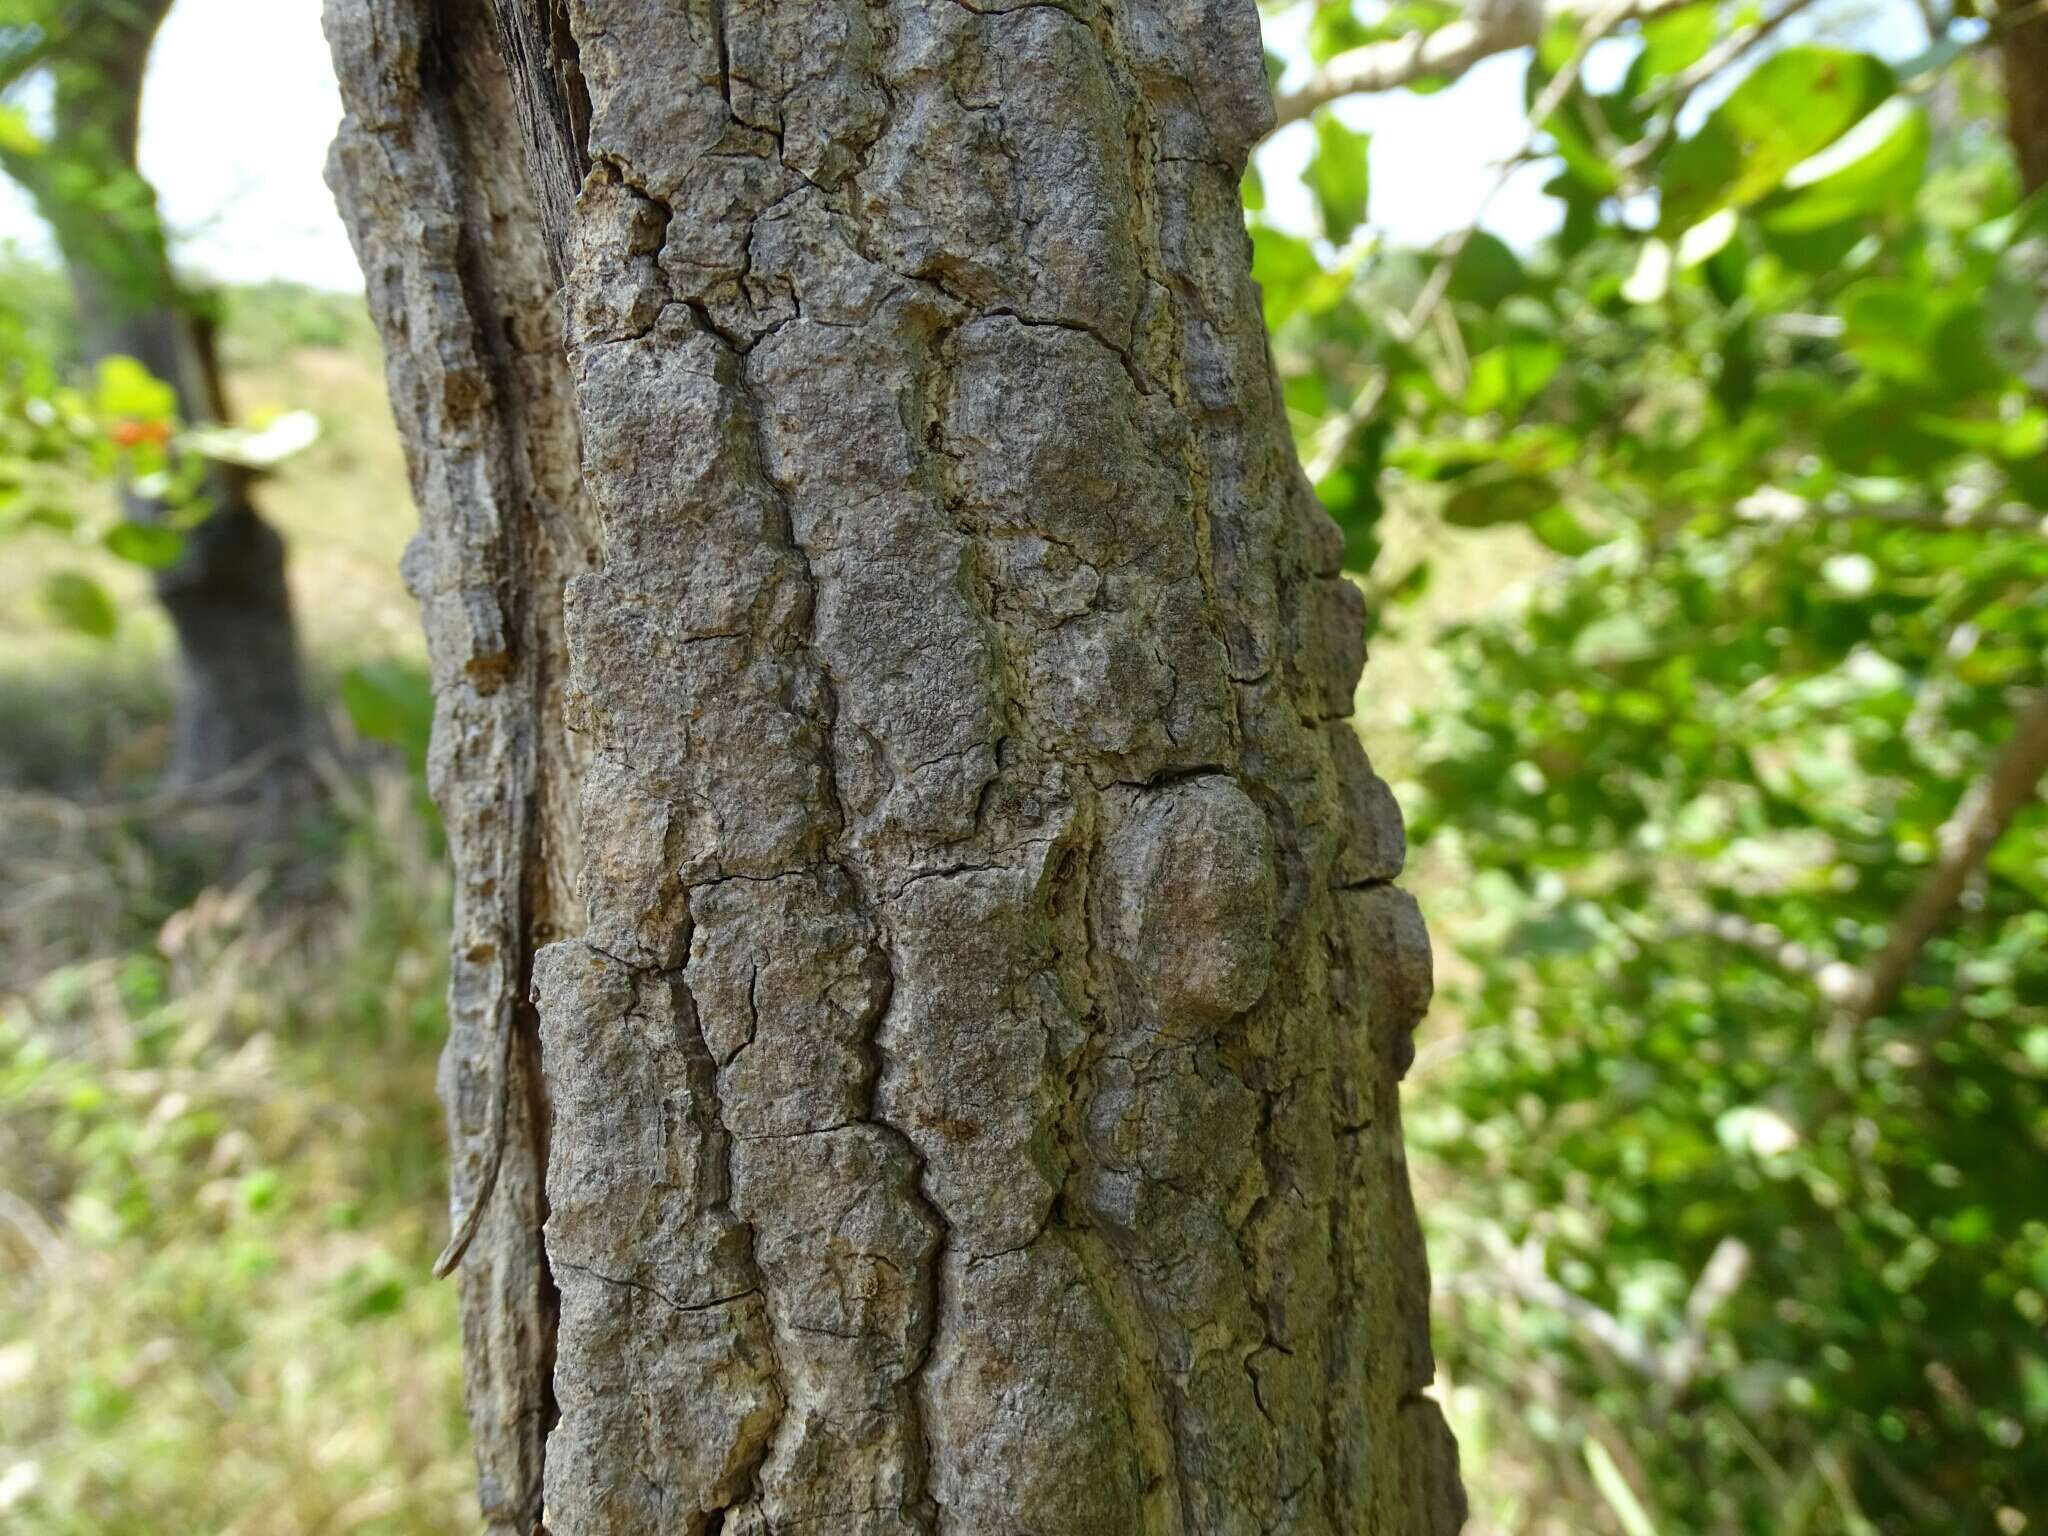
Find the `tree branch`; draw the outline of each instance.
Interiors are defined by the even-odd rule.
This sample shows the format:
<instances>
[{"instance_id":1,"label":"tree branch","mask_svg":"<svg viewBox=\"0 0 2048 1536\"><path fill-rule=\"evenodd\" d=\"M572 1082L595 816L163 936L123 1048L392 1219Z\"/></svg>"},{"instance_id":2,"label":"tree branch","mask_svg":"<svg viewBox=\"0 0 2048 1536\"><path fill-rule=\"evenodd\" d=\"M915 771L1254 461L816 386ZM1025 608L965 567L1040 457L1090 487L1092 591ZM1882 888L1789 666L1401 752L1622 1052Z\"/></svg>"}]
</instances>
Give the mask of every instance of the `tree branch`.
<instances>
[{"instance_id":1,"label":"tree branch","mask_svg":"<svg viewBox=\"0 0 2048 1536\"><path fill-rule=\"evenodd\" d=\"M1275 130L1305 118L1325 104L1347 96L1383 92L1427 79L1456 79L1487 58L1538 43L1546 17L1542 4L1519 4L1481 20L1462 18L1428 33L1415 32L1396 39L1364 45L1333 57L1299 88L1277 97ZM1705 0L1628 0L1617 20L1652 18ZM1604 8L1577 0L1563 0L1556 9L1567 17L1601 15Z\"/></svg>"},{"instance_id":2,"label":"tree branch","mask_svg":"<svg viewBox=\"0 0 2048 1536\"><path fill-rule=\"evenodd\" d=\"M2016 502L1986 502L1978 505L1866 504L1833 497L1814 502L1767 483L1737 502L1733 511L1747 522L1790 525L1813 519L1868 520L1933 531L1968 531L2001 532L2048 537L2048 513Z\"/></svg>"},{"instance_id":3,"label":"tree branch","mask_svg":"<svg viewBox=\"0 0 2048 1536\"><path fill-rule=\"evenodd\" d=\"M1982 777L1972 784L1939 834L1940 851L1935 863L1891 929L1883 948L1867 967L1845 1013L1851 1031L1887 1011L1896 1001L1927 942L1946 924L1966 885L2026 805L2031 802L2048 767L2048 686L2035 691L2017 712L2013 732Z\"/></svg>"},{"instance_id":4,"label":"tree branch","mask_svg":"<svg viewBox=\"0 0 2048 1536\"><path fill-rule=\"evenodd\" d=\"M1669 80L1641 104L1648 106L1667 105L1660 129L1647 133L1614 163L1625 179L1633 179L1670 139L1685 105L1699 88L1799 14L1811 7L1817 0L1788 0L1777 11L1751 26L1730 35L1689 68Z\"/></svg>"},{"instance_id":5,"label":"tree branch","mask_svg":"<svg viewBox=\"0 0 2048 1536\"><path fill-rule=\"evenodd\" d=\"M1531 108L1522 145L1501 166L1498 174L1481 199L1469 222L1446 241L1428 281L1405 316L1394 317L1390 327L1405 345L1429 323L1446 294L1459 259L1477 233L1489 207L1515 173L1531 157L1548 121L1576 86L1591 48L1625 20L1642 14L1643 0L1611 0L1589 16L1570 57L1548 82ZM1363 386L1345 411L1323 423L1304 469L1312 486L1340 462L1357 432L1375 415L1387 392L1390 380L1384 368Z\"/></svg>"},{"instance_id":6,"label":"tree branch","mask_svg":"<svg viewBox=\"0 0 2048 1536\"><path fill-rule=\"evenodd\" d=\"M1495 1279L1522 1300L1556 1310L1605 1353L1661 1388L1667 1401L1676 1401L1689 1388L1705 1362L1707 1333L1715 1316L1745 1281L1751 1265L1751 1252L1739 1238L1724 1238L1715 1248L1688 1295L1683 1335L1660 1351L1609 1312L1550 1277L1541 1242L1532 1236L1519 1246L1510 1246L1498 1232L1483 1231L1480 1238L1500 1267Z\"/></svg>"}]
</instances>

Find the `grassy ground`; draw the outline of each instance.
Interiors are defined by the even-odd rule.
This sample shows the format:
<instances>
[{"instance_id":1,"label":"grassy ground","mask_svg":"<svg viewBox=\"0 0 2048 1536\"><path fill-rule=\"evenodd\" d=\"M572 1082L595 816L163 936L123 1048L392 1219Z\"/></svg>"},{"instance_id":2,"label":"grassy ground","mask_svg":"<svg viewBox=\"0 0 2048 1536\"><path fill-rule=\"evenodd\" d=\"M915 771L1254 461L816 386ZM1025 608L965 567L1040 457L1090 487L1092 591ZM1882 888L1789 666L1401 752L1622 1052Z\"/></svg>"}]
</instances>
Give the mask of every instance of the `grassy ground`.
<instances>
[{"instance_id":1,"label":"grassy ground","mask_svg":"<svg viewBox=\"0 0 2048 1536\"><path fill-rule=\"evenodd\" d=\"M30 1536L317 1536L422 1536L474 1529L452 1291L426 1274L446 1220L433 1066L441 1034L446 880L415 781L356 740L331 707L330 798L279 846L221 859L236 830L205 813L147 799L165 741L164 629L135 570L58 543L16 540L0 568L0 1528ZM262 487L261 502L286 535L308 666L323 701L349 664L420 658L416 618L395 571L414 518L367 320L358 304L283 288L236 293L224 342L239 409L312 408L324 435ZM1435 577L1376 644L1358 702L1379 768L1398 783L1408 766L1406 712L1440 686L1427 637L1540 573L1546 560L1515 530L1443 540L1395 512L1385 529L1393 571L1428 554ZM123 626L111 644L65 636L35 610L42 575L81 562L123 600ZM1474 1534L1537 1530L1513 1470L1485 1458L1485 1405L1461 1393L1455 1406L1476 1496ZM1427 908L1437 881L1425 863L1410 878ZM1425 1210L1457 1193L1430 1187ZM1440 965L1457 963L1439 931Z\"/></svg>"},{"instance_id":2,"label":"grassy ground","mask_svg":"<svg viewBox=\"0 0 2048 1536\"><path fill-rule=\"evenodd\" d=\"M327 802L270 849L240 849L232 821L146 796L164 741L163 628L132 571L60 544L15 540L0 571L0 1282L0 1528L41 1536L431 1534L474 1529L451 1288L426 1278L444 1223L440 1124L431 1089L442 1018L446 878L412 778L333 723ZM321 444L286 465L261 495L291 547L291 580L317 691L331 700L335 673L356 660L418 656L417 626L394 569L414 519L361 307L261 292L239 295L228 348L240 407L309 406L326 424ZM124 597L124 626L111 644L65 637L34 611L42 572L80 562Z\"/></svg>"}]
</instances>

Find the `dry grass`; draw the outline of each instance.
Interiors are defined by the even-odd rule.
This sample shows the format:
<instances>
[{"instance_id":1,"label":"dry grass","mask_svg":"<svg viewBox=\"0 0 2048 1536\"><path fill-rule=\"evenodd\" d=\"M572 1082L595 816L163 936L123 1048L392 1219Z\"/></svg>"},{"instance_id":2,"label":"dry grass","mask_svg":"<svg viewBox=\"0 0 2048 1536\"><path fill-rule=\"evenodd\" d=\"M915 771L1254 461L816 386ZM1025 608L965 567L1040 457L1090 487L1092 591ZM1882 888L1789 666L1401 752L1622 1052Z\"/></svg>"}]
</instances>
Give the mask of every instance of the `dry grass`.
<instances>
[{"instance_id":1,"label":"dry grass","mask_svg":"<svg viewBox=\"0 0 2048 1536\"><path fill-rule=\"evenodd\" d=\"M445 1220L441 1130L431 1084L441 1031L446 881L414 780L333 731L354 765L328 764L328 796L279 845L242 848L233 815L143 795L163 750L163 628L136 573L90 551L22 539L0 567L0 1065L0 1528L30 1536L378 1534L417 1536L475 1529L451 1288L426 1278ZM310 406L323 416L325 436L263 489L262 502L284 531L316 691L347 663L421 651L395 562L413 519L377 366L360 319L319 346L292 340L287 310L230 333L241 404ZM32 590L57 563L84 564L129 602L112 645L60 636L35 613Z\"/></svg>"},{"instance_id":2,"label":"dry grass","mask_svg":"<svg viewBox=\"0 0 2048 1536\"><path fill-rule=\"evenodd\" d=\"M443 1532L471 1525L451 1293L425 1278L440 1226L440 1134L430 1081L439 1030L444 883L407 777L385 768L336 783L340 795L288 845L245 857L230 881L196 883L192 845L219 833L203 813L162 812L143 824L13 792L0 807L0 869L10 888L0 1008L0 1484L0 1525L27 1532Z\"/></svg>"}]
</instances>

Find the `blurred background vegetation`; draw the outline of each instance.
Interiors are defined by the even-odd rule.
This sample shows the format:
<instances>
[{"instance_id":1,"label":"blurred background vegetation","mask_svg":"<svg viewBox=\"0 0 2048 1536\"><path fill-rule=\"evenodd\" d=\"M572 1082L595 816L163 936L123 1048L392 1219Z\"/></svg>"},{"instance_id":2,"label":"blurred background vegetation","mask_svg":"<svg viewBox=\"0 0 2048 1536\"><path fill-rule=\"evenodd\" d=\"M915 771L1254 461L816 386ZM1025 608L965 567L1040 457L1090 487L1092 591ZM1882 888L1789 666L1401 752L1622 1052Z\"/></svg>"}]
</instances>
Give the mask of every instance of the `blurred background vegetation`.
<instances>
[{"instance_id":1,"label":"blurred background vegetation","mask_svg":"<svg viewBox=\"0 0 2048 1536\"><path fill-rule=\"evenodd\" d=\"M1411 1159L1438 1279L1438 1347L1481 1535L1815 1536L2048 1530L2048 521L2048 18L2041 5L1718 0L1459 9L1435 0L1297 0L1267 13L1282 121L1245 189L1276 359L1308 467L1373 603L1360 726L1408 811L1441 990L1410 1084ZM445 1217L432 1069L441 1031L446 878L418 776L426 714L416 623L395 571L413 517L361 300L286 283L179 289L208 316L237 420L204 422L141 370L91 353L60 272L27 254L0 265L0 1522L27 1532L430 1533L474 1528L451 1290L425 1278ZM318 723L287 818L255 824L234 798L168 787L171 631L149 594L210 510L195 458L240 463L289 551L291 599ZM1389 228L1374 182L1433 174L1421 106L1442 92L1510 127L1500 161L1468 189L1447 171L1435 229ZM32 59L0 100L0 151L50 153ZM41 47L62 0L5 0L0 61Z\"/></svg>"}]
</instances>

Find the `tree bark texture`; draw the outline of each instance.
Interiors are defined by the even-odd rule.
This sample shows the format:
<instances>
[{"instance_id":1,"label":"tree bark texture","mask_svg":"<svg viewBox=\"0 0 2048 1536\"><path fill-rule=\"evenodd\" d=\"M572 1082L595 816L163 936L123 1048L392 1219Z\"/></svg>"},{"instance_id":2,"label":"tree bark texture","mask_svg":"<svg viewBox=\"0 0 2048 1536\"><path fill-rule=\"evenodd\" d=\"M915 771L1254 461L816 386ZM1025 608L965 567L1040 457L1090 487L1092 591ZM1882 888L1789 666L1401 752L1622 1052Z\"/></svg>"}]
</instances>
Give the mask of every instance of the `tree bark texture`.
<instances>
[{"instance_id":1,"label":"tree bark texture","mask_svg":"<svg viewBox=\"0 0 2048 1536\"><path fill-rule=\"evenodd\" d=\"M1363 658L1361 599L1297 466L1268 360L1237 191L1247 149L1271 119L1251 0L970 4L934 0L328 0L347 113L331 173L362 254L424 519L406 571L426 613L439 701L433 771L459 873L445 1094L450 1111L472 1422L494 1532L1018 1536L1454 1532L1463 1516L1453 1446L1431 1400L1425 1264L1403 1159L1396 1090L1430 986L1426 934L1402 891L1400 818L1347 723Z\"/></svg>"},{"instance_id":2,"label":"tree bark texture","mask_svg":"<svg viewBox=\"0 0 2048 1536\"><path fill-rule=\"evenodd\" d=\"M54 142L44 155L8 155L8 171L29 190L56 237L72 288L82 351L88 362L119 355L134 357L176 392L179 414L188 422L218 422L228 418L211 323L173 271L153 192L139 172L136 145L148 53L171 0L134 0L125 4L82 7L65 19L52 56ZM178 644L178 687L167 776L173 784L203 784L258 756L297 743L307 725L281 540L253 505L249 473L233 465L209 464L204 491L213 511L187 533L183 557L154 581ZM145 521L161 514L150 501L130 495L128 515Z\"/></svg>"},{"instance_id":3,"label":"tree bark texture","mask_svg":"<svg viewBox=\"0 0 2048 1536\"><path fill-rule=\"evenodd\" d=\"M2048 15L2021 0L2002 0L1999 19L2001 30L1999 45L2007 101L2008 133L2021 174L2022 185L2029 194L2048 185Z\"/></svg>"}]
</instances>

